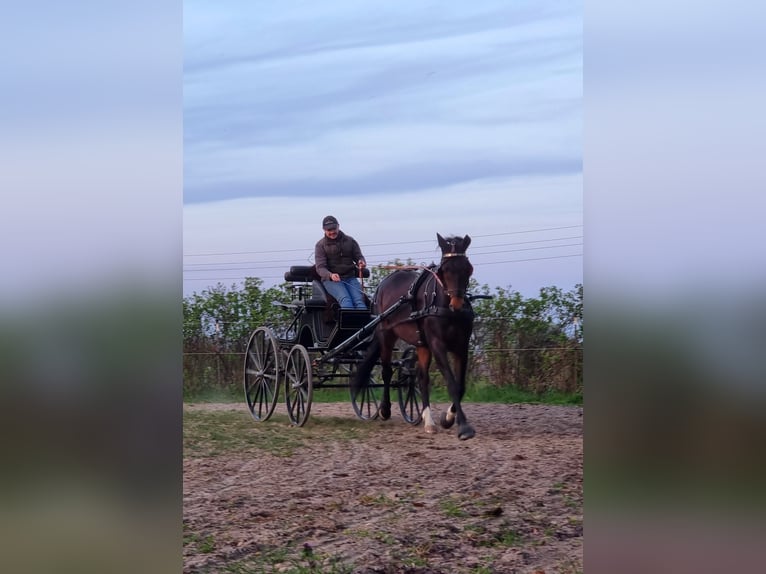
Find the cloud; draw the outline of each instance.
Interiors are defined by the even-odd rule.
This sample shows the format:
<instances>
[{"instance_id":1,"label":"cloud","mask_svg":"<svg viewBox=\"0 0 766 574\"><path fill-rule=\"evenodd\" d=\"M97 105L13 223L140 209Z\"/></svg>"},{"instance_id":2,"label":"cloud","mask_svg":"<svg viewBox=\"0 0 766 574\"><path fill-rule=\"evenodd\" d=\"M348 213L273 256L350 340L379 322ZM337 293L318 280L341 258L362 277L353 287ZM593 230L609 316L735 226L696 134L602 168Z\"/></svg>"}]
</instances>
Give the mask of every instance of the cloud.
<instances>
[{"instance_id":1,"label":"cloud","mask_svg":"<svg viewBox=\"0 0 766 574\"><path fill-rule=\"evenodd\" d=\"M184 254L223 253L216 261L235 262L230 254L249 250L275 253L282 249L296 249L302 262L311 251L321 216L333 212L364 245L396 242L432 242L436 232L487 234L582 224L582 7L564 2L498 2L425 4L395 1L362 6L355 2L292 3L288 1L263 5L231 1L207 3L192 0L185 3L184 120ZM581 258L530 265L526 285L571 285L581 280ZM495 285L517 283L500 259L483 267ZM204 287L203 276L228 282L226 273L198 273L185 271L185 291Z\"/></svg>"},{"instance_id":2,"label":"cloud","mask_svg":"<svg viewBox=\"0 0 766 574\"><path fill-rule=\"evenodd\" d=\"M193 12L198 7L192 2L187 31L187 61L185 67L185 202L195 202L278 193L305 195L307 187L374 193L448 182L442 175L454 173L456 183L477 177L466 174L489 166L488 176L534 173L547 164L558 174L579 164L581 31L578 13L525 6L511 9L500 3L486 7L434 10L391 4L370 15L349 5L312 6L303 11L272 9L254 19L248 7L236 6L236 22L219 9L210 17L228 30L226 34L206 26ZM396 173L412 175L416 180L407 185L396 184ZM292 34L282 34L283 26L291 26Z\"/></svg>"},{"instance_id":3,"label":"cloud","mask_svg":"<svg viewBox=\"0 0 766 574\"><path fill-rule=\"evenodd\" d=\"M212 196L221 200L248 197L278 197L291 196L296 197L320 195L325 197L352 196L368 194L410 192L457 184L474 182L496 177L526 177L536 175L563 175L580 173L582 166L580 158L532 158L520 158L514 162L489 160L440 161L403 165L361 176L344 178L296 177L280 181L254 181L216 182L198 187L187 185L185 192L185 203L191 203L209 201Z\"/></svg>"}]
</instances>

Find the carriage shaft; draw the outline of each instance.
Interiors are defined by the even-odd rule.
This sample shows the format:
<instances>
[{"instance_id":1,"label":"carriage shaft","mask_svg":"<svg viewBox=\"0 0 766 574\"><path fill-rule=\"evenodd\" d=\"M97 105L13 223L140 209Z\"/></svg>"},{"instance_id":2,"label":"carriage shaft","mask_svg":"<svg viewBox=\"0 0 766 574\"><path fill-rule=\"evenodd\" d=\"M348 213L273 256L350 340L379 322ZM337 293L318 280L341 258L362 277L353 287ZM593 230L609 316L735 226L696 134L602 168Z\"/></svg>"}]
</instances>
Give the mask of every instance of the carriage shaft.
<instances>
[{"instance_id":1,"label":"carriage shaft","mask_svg":"<svg viewBox=\"0 0 766 574\"><path fill-rule=\"evenodd\" d=\"M328 352L314 361L314 366L328 361L339 354L344 352L352 348L368 337L379 323L397 310L405 302L409 300L406 296L402 296L399 300L383 312L378 315L353 335L332 350Z\"/></svg>"}]
</instances>

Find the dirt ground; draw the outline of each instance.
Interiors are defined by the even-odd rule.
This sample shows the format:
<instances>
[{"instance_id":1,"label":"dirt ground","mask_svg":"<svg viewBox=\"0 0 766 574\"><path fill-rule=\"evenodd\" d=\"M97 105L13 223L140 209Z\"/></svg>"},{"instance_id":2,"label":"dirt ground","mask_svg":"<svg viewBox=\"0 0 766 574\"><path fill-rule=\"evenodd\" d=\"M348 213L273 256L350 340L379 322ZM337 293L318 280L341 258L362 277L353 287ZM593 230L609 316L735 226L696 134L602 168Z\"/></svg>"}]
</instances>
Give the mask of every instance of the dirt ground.
<instances>
[{"instance_id":1,"label":"dirt ground","mask_svg":"<svg viewBox=\"0 0 766 574\"><path fill-rule=\"evenodd\" d=\"M192 458L184 460L184 537L196 542L184 544L184 571L188 573L215 572L350 572L362 574L383 573L582 573L583 523L582 509L583 451L583 408L574 406L467 404L463 407L477 434L472 440L458 441L455 428L428 435L403 421L395 403L391 420L357 423L372 426L364 441L308 442L290 456L265 455ZM313 403L309 423L316 417L355 417L350 403ZM237 410L250 417L245 405L186 405L187 410ZM215 540L215 548L200 544L206 540ZM285 432L300 433L306 429L284 428ZM276 424L269 420L252 425ZM437 404L435 421L441 412Z\"/></svg>"}]
</instances>

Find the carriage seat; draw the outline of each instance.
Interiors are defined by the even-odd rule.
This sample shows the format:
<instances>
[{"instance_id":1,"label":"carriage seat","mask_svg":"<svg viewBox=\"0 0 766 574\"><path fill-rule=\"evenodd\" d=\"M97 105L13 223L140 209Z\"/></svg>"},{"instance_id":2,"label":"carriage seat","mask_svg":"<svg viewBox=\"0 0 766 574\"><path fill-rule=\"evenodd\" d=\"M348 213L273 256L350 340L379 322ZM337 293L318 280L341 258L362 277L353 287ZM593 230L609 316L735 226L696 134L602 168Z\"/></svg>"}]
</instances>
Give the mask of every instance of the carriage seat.
<instances>
[{"instance_id":1,"label":"carriage seat","mask_svg":"<svg viewBox=\"0 0 766 574\"><path fill-rule=\"evenodd\" d=\"M300 302L303 304L310 307L326 307L328 300L328 295L322 284L319 276L316 270L315 266L292 266L288 272L284 275L285 281L296 283L311 283L311 292L310 297Z\"/></svg>"},{"instance_id":2,"label":"carriage seat","mask_svg":"<svg viewBox=\"0 0 766 574\"><path fill-rule=\"evenodd\" d=\"M309 307L325 307L333 304L337 305L337 301L327 292L316 269L316 266L291 266L289 270L284 276L285 280L294 283L311 283L311 297L303 300L302 303ZM366 278L370 277L370 272L369 268L364 268L362 272L362 277Z\"/></svg>"},{"instance_id":3,"label":"carriage seat","mask_svg":"<svg viewBox=\"0 0 766 574\"><path fill-rule=\"evenodd\" d=\"M317 281L321 283L321 278L316 270L316 266L291 266L289 271L284 274L285 281L294 282L301 282L308 283L313 281ZM364 267L362 274L362 278L370 278L370 268Z\"/></svg>"}]
</instances>

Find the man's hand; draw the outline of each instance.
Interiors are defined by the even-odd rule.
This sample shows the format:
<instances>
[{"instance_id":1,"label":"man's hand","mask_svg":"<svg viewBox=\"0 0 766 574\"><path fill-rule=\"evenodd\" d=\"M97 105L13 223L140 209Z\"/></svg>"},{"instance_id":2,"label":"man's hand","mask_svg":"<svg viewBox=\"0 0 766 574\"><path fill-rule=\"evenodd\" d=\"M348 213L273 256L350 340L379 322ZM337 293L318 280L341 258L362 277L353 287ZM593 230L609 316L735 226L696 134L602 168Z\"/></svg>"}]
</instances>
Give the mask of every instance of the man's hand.
<instances>
[{"instance_id":1,"label":"man's hand","mask_svg":"<svg viewBox=\"0 0 766 574\"><path fill-rule=\"evenodd\" d=\"M340 277L339 274L335 273L333 273L330 275L330 279L335 282L339 282L340 281Z\"/></svg>"}]
</instances>

